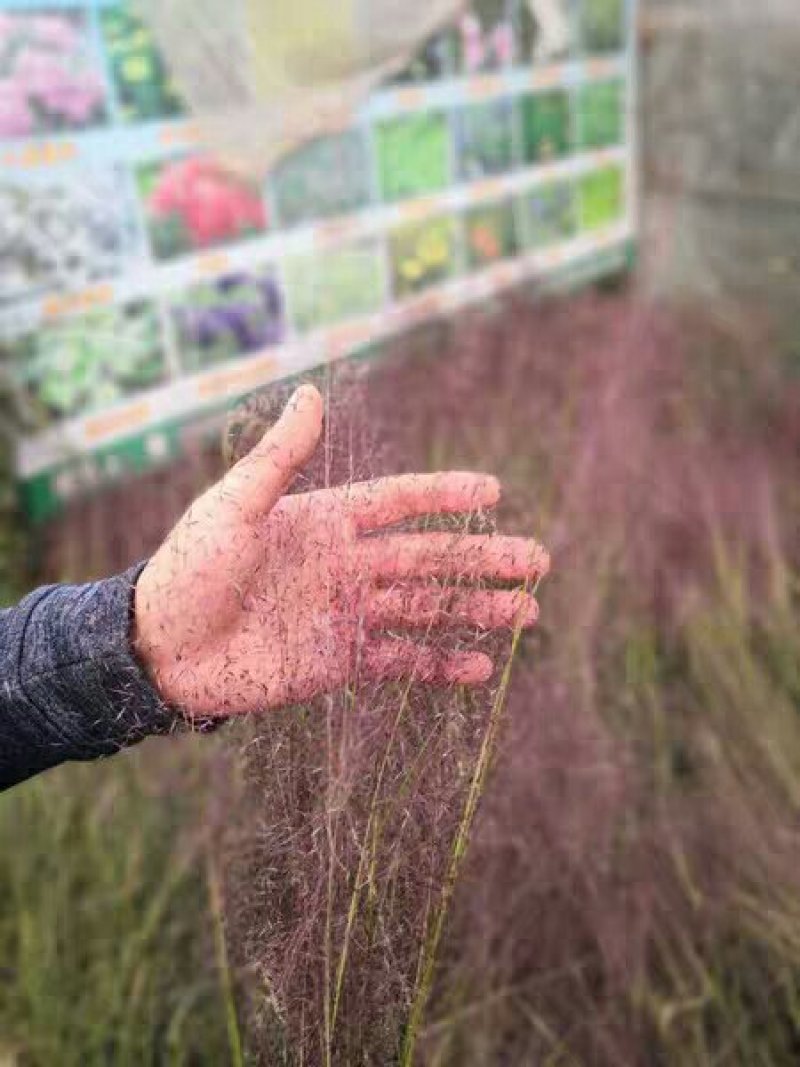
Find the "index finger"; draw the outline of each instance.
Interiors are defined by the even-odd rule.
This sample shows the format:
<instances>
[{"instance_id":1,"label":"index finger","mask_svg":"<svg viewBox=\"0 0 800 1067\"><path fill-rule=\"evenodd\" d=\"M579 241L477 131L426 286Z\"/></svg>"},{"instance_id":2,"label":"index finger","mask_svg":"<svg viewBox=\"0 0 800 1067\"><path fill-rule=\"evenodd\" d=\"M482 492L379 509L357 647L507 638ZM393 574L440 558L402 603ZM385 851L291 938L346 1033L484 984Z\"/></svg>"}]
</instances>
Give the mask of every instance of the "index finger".
<instances>
[{"instance_id":1,"label":"index finger","mask_svg":"<svg viewBox=\"0 0 800 1067\"><path fill-rule=\"evenodd\" d=\"M411 474L385 478L344 487L341 493L360 533L375 530L409 519L428 515L466 513L495 506L500 498L500 486L497 479L489 475L467 472L447 472L428 475Z\"/></svg>"}]
</instances>

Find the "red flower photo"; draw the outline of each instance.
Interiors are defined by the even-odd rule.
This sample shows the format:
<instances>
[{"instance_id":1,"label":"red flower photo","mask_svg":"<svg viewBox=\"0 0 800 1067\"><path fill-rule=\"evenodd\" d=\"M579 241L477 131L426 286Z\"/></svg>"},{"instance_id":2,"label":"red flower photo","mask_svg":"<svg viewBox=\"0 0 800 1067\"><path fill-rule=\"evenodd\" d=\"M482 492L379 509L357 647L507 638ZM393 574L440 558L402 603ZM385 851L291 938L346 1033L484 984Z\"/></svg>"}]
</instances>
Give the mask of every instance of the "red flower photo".
<instances>
[{"instance_id":1,"label":"red flower photo","mask_svg":"<svg viewBox=\"0 0 800 1067\"><path fill-rule=\"evenodd\" d=\"M139 171L139 186L145 205L149 231L155 256L159 259L168 259L181 254L221 245L265 232L268 224L265 205L259 189L224 170L212 160L205 157L193 157L149 166Z\"/></svg>"}]
</instances>

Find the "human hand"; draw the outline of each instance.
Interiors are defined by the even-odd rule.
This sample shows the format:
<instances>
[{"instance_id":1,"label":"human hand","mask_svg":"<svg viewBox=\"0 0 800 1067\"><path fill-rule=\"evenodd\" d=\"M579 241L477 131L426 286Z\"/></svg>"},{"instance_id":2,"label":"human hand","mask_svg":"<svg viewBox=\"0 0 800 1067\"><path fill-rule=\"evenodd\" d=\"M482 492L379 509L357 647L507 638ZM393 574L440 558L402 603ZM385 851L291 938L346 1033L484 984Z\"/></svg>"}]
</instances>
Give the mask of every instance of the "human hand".
<instances>
[{"instance_id":1,"label":"human hand","mask_svg":"<svg viewBox=\"0 0 800 1067\"><path fill-rule=\"evenodd\" d=\"M443 650L441 644L388 637L386 630L423 631L466 625L491 629L533 625L539 611L527 588L547 572L548 555L534 540L446 533L386 532L389 527L419 516L470 513L496 505L500 490L496 479L481 474L453 473L402 476L290 496L284 490L317 448L323 424L323 401L317 390L307 385L295 393L282 416L251 453L192 505L140 576L135 596L135 649L165 702L193 717L220 717L275 708L337 689L356 676L385 680L412 677L435 683L481 684L492 675L493 661L483 653ZM512 582L517 589L475 588L465 582Z\"/></svg>"}]
</instances>

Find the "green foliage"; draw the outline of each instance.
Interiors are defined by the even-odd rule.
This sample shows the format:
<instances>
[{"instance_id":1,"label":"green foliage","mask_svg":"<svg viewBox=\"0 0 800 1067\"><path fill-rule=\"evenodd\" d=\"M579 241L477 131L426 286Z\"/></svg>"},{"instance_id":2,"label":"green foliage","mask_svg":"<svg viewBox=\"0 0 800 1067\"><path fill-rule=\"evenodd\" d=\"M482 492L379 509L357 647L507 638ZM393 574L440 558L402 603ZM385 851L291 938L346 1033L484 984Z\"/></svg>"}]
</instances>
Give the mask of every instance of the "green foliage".
<instances>
[{"instance_id":1,"label":"green foliage","mask_svg":"<svg viewBox=\"0 0 800 1067\"><path fill-rule=\"evenodd\" d=\"M121 758L106 766L69 767L0 796L0 955L5 973L0 986L0 1040L32 1067L85 1067L207 1064L214 1067L230 1062L224 1004L213 962L212 923L201 838L189 828L200 794L185 781L171 795L158 794L135 759Z\"/></svg>"},{"instance_id":2,"label":"green foliage","mask_svg":"<svg viewBox=\"0 0 800 1067\"><path fill-rule=\"evenodd\" d=\"M720 548L716 591L692 613L671 652L662 651L661 675L644 704L641 699L650 683L634 686L640 712L659 725L653 732L656 761L664 770L659 790L676 807L693 795L718 826L718 841L705 840L701 850L681 849L676 842L672 853L673 873L683 898L665 922L646 981L633 993L650 1029L655 1061L673 1067L703 1067L718 1062L722 1048L729 1063L787 1065L795 1061L800 1021L800 909L797 902L793 844L784 836L800 801L800 583L781 558L774 558L771 590L757 607L749 602L746 572ZM681 715L665 714L676 691L680 693ZM669 661L681 667L670 679Z\"/></svg>"}]
</instances>

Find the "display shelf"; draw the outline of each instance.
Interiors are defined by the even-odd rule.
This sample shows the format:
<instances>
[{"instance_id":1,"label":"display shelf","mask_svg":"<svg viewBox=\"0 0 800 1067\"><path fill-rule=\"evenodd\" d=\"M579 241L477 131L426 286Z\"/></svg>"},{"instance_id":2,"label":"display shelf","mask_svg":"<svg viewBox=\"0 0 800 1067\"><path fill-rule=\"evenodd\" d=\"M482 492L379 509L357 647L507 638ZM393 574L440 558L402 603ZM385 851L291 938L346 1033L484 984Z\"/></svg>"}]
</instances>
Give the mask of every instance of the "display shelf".
<instances>
[{"instance_id":1,"label":"display shelf","mask_svg":"<svg viewBox=\"0 0 800 1067\"><path fill-rule=\"evenodd\" d=\"M164 462L181 447L185 427L260 385L380 343L402 330L534 279L538 287L612 268L636 239L638 178L635 162L635 60L630 48L636 0L624 0L624 22L615 34L592 14L599 0L571 4L575 22L597 34L598 50L580 52L580 33L568 59L520 65L521 43L514 41L517 62L496 70L435 69L429 56L370 97L347 132L302 149L278 168L263 185L243 186L205 156L198 124L185 116L161 59L130 8L113 1L0 0L0 67L0 84L13 85L16 110L0 111L0 335L4 363L43 425L18 443L18 471L27 508L40 519L73 497L132 471ZM64 50L62 95L27 79L14 41L22 31L33 48ZM196 183L204 185L205 209L193 200Z\"/></svg>"},{"instance_id":2,"label":"display shelf","mask_svg":"<svg viewBox=\"0 0 800 1067\"><path fill-rule=\"evenodd\" d=\"M167 159L178 153L203 148L198 123L182 118L130 126L106 124L86 131L22 138L0 144L0 167L11 172L57 171L60 167L117 163L137 164L145 160ZM433 85L384 89L376 93L356 115L356 122L370 123L413 114L457 108L471 103L514 98L559 87L573 88L585 83L623 78L626 73L626 57L619 55L513 70L497 74L455 78Z\"/></svg>"},{"instance_id":3,"label":"display shelf","mask_svg":"<svg viewBox=\"0 0 800 1067\"><path fill-rule=\"evenodd\" d=\"M195 409L238 397L253 389L317 363L330 361L377 343L422 322L499 293L504 290L616 248L625 247L635 234L627 220L589 234L584 234L564 244L534 251L507 262L494 264L483 271L395 303L390 309L317 331L308 337L283 344L200 374L185 377L147 395L100 412L63 423L22 442L19 452L19 472L24 479L36 476L66 457L74 458L90 449L110 444L117 437L143 431L173 419L185 417Z\"/></svg>"},{"instance_id":4,"label":"display shelf","mask_svg":"<svg viewBox=\"0 0 800 1067\"><path fill-rule=\"evenodd\" d=\"M119 278L108 278L81 289L53 292L29 301L18 301L12 308L0 309L0 334L9 339L37 328L41 323L80 314L102 307L127 303L157 293L160 299L203 281L221 277L257 264L277 263L296 255L326 250L384 234L406 223L419 222L444 214L451 214L558 182L571 180L609 165L627 163L627 153L623 145L594 151L543 166L538 166L453 187L442 192L391 205L374 207L356 214L304 225L219 249L182 257L177 262L162 264L142 262Z\"/></svg>"}]
</instances>

